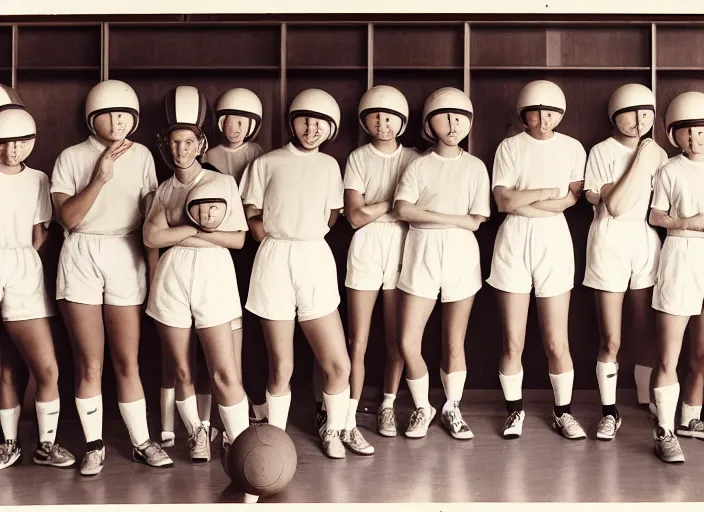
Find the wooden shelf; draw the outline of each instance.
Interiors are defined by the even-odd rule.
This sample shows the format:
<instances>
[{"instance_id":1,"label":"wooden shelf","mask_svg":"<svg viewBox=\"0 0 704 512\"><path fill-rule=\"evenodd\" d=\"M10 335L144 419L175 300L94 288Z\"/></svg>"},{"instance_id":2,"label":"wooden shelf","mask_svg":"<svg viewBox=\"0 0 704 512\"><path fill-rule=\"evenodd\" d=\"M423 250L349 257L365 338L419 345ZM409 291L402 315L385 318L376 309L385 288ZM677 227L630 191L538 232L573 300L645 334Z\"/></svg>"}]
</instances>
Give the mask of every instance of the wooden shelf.
<instances>
[{"instance_id":1,"label":"wooden shelf","mask_svg":"<svg viewBox=\"0 0 704 512\"><path fill-rule=\"evenodd\" d=\"M460 71L465 70L463 66L456 65L444 66L424 66L406 65L398 66L386 65L381 66L374 66L374 71L453 71L455 70Z\"/></svg>"},{"instance_id":2,"label":"wooden shelf","mask_svg":"<svg viewBox=\"0 0 704 512\"><path fill-rule=\"evenodd\" d=\"M216 71L275 71L280 69L279 66L270 66L266 65L260 66L178 66L167 65L169 66L110 66L110 71L150 72L157 71L201 71L205 72Z\"/></svg>"},{"instance_id":3,"label":"wooden shelf","mask_svg":"<svg viewBox=\"0 0 704 512\"><path fill-rule=\"evenodd\" d=\"M329 66L321 65L301 66L297 65L293 66L287 66L287 70L290 71L365 71L368 69L367 66Z\"/></svg>"},{"instance_id":4,"label":"wooden shelf","mask_svg":"<svg viewBox=\"0 0 704 512\"><path fill-rule=\"evenodd\" d=\"M23 66L17 68L18 73L27 72L32 72L49 71L53 72L76 71L100 71L100 66Z\"/></svg>"},{"instance_id":5,"label":"wooden shelf","mask_svg":"<svg viewBox=\"0 0 704 512\"><path fill-rule=\"evenodd\" d=\"M643 66L620 67L598 66L471 66L470 71L480 70L481 71L547 71L551 70L560 71L649 71L651 67Z\"/></svg>"},{"instance_id":6,"label":"wooden shelf","mask_svg":"<svg viewBox=\"0 0 704 512\"><path fill-rule=\"evenodd\" d=\"M700 66L667 66L659 67L659 65L656 69L659 73L660 71L671 72L683 71L687 72L698 71L704 72L704 67Z\"/></svg>"}]
</instances>

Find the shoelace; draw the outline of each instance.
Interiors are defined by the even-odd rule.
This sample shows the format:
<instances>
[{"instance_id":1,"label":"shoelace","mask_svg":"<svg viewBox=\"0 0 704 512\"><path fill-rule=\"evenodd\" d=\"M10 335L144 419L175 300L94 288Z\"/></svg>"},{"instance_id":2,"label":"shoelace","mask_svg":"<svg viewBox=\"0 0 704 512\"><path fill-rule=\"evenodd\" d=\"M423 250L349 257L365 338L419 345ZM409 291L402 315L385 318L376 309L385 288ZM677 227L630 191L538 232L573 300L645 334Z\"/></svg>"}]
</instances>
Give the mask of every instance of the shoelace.
<instances>
[{"instance_id":1,"label":"shoelace","mask_svg":"<svg viewBox=\"0 0 704 512\"><path fill-rule=\"evenodd\" d=\"M520 417L520 413L515 411L511 413L507 419L505 428L513 428L519 421Z\"/></svg>"},{"instance_id":2,"label":"shoelace","mask_svg":"<svg viewBox=\"0 0 704 512\"><path fill-rule=\"evenodd\" d=\"M323 442L331 442L336 438L340 437L340 432L336 430L326 430L323 435Z\"/></svg>"},{"instance_id":3,"label":"shoelace","mask_svg":"<svg viewBox=\"0 0 704 512\"><path fill-rule=\"evenodd\" d=\"M394 416L392 408L386 408L381 411L380 424L381 422L382 426L386 426L390 427L394 425Z\"/></svg>"},{"instance_id":4,"label":"shoelace","mask_svg":"<svg viewBox=\"0 0 704 512\"><path fill-rule=\"evenodd\" d=\"M451 427L453 431L458 432L463 428L465 424L462 418L461 413L456 406L453 410L448 413L449 421Z\"/></svg>"},{"instance_id":5,"label":"shoelace","mask_svg":"<svg viewBox=\"0 0 704 512\"><path fill-rule=\"evenodd\" d=\"M562 415L561 420L563 426L566 430L570 430L574 429L581 428L581 425L577 421L571 414L566 413Z\"/></svg>"},{"instance_id":6,"label":"shoelace","mask_svg":"<svg viewBox=\"0 0 704 512\"><path fill-rule=\"evenodd\" d=\"M99 451L96 450L89 452L86 454L86 458L89 464L100 465L102 461L102 457Z\"/></svg>"},{"instance_id":7,"label":"shoelace","mask_svg":"<svg viewBox=\"0 0 704 512\"><path fill-rule=\"evenodd\" d=\"M420 408L415 410L412 414L409 422L411 428L416 428L423 424L425 420L426 414L425 409Z\"/></svg>"},{"instance_id":8,"label":"shoelace","mask_svg":"<svg viewBox=\"0 0 704 512\"><path fill-rule=\"evenodd\" d=\"M604 429L607 430L611 431L615 430L615 426L616 422L614 418L610 416L606 416L608 417L604 417L601 421L602 424Z\"/></svg>"},{"instance_id":9,"label":"shoelace","mask_svg":"<svg viewBox=\"0 0 704 512\"><path fill-rule=\"evenodd\" d=\"M206 448L207 436L207 431L204 426L200 426L196 432L194 436L195 443L195 447L200 450L204 450Z\"/></svg>"}]
</instances>

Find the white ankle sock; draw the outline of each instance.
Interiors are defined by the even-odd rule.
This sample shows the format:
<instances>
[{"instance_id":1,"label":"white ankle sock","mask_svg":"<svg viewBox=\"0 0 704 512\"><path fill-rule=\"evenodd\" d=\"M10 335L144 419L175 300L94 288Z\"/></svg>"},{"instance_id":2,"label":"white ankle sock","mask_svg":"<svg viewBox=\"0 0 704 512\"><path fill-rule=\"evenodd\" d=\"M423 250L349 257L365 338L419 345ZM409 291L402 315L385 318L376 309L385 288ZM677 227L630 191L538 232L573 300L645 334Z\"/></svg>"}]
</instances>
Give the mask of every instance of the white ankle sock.
<instances>
[{"instance_id":1,"label":"white ankle sock","mask_svg":"<svg viewBox=\"0 0 704 512\"><path fill-rule=\"evenodd\" d=\"M506 401L516 401L522 399L522 388L523 370L522 368L518 373L510 375L505 375L499 372L499 378L503 393Z\"/></svg>"},{"instance_id":2,"label":"white ankle sock","mask_svg":"<svg viewBox=\"0 0 704 512\"><path fill-rule=\"evenodd\" d=\"M384 393L384 397L380 407L380 409L389 408L393 408L395 403L396 395L394 394Z\"/></svg>"},{"instance_id":3,"label":"white ankle sock","mask_svg":"<svg viewBox=\"0 0 704 512\"><path fill-rule=\"evenodd\" d=\"M350 431L356 427L356 415L359 401L354 399L349 398L349 408L348 413L346 418L346 422L345 429Z\"/></svg>"},{"instance_id":4,"label":"white ankle sock","mask_svg":"<svg viewBox=\"0 0 704 512\"><path fill-rule=\"evenodd\" d=\"M268 424L281 428L282 430L286 430L287 420L291 402L291 391L279 396L271 395L267 389L266 394L266 402L268 414Z\"/></svg>"},{"instance_id":5,"label":"white ankle sock","mask_svg":"<svg viewBox=\"0 0 704 512\"><path fill-rule=\"evenodd\" d=\"M249 427L249 405L246 397L237 404L230 406L222 406L218 405L218 409L225 429L231 443L245 430Z\"/></svg>"},{"instance_id":6,"label":"white ankle sock","mask_svg":"<svg viewBox=\"0 0 704 512\"><path fill-rule=\"evenodd\" d=\"M430 409L429 396L429 376L426 371L426 374L420 378L414 380L406 379L416 408L421 408Z\"/></svg>"},{"instance_id":7,"label":"white ankle sock","mask_svg":"<svg viewBox=\"0 0 704 512\"><path fill-rule=\"evenodd\" d=\"M87 443L88 442L94 441L102 439L103 415L103 410L102 395L98 395L93 397L83 399L76 397L75 400L76 406Z\"/></svg>"},{"instance_id":8,"label":"white ankle sock","mask_svg":"<svg viewBox=\"0 0 704 512\"><path fill-rule=\"evenodd\" d=\"M175 427L174 423L175 417L175 388L165 388L161 387L161 394L160 404L161 412L161 425L162 431L173 432Z\"/></svg>"},{"instance_id":9,"label":"white ankle sock","mask_svg":"<svg viewBox=\"0 0 704 512\"><path fill-rule=\"evenodd\" d=\"M553 388L555 404L557 406L563 406L571 403L574 375L574 369L557 375L549 374L550 380Z\"/></svg>"},{"instance_id":10,"label":"white ankle sock","mask_svg":"<svg viewBox=\"0 0 704 512\"><path fill-rule=\"evenodd\" d=\"M263 404L253 404L253 409L255 416L256 420L263 420L263 419L268 417L267 405L266 402Z\"/></svg>"},{"instance_id":11,"label":"white ankle sock","mask_svg":"<svg viewBox=\"0 0 704 512\"><path fill-rule=\"evenodd\" d=\"M349 409L350 391L350 387L348 386L343 392L333 395L323 392L323 400L326 406L326 410L328 415L328 419L326 429L340 431L344 429L347 416Z\"/></svg>"},{"instance_id":12,"label":"white ankle sock","mask_svg":"<svg viewBox=\"0 0 704 512\"><path fill-rule=\"evenodd\" d=\"M616 404L617 377L618 371L618 364L614 362L601 362L597 361L596 370L597 381L598 383L602 405L607 406Z\"/></svg>"},{"instance_id":13,"label":"white ankle sock","mask_svg":"<svg viewBox=\"0 0 704 512\"><path fill-rule=\"evenodd\" d=\"M181 401L175 401L176 406L183 422L187 430L189 436L193 436L196 429L200 427L202 423L198 411L196 396L192 395Z\"/></svg>"},{"instance_id":14,"label":"white ankle sock","mask_svg":"<svg viewBox=\"0 0 704 512\"><path fill-rule=\"evenodd\" d=\"M448 374L443 371L445 370L440 369L442 383L446 396L446 402L443 407L443 411L454 409L454 403L461 401L467 374L466 370L453 372Z\"/></svg>"},{"instance_id":15,"label":"white ankle sock","mask_svg":"<svg viewBox=\"0 0 704 512\"><path fill-rule=\"evenodd\" d=\"M210 422L211 415L212 401L212 394L196 394L196 398L198 411L198 414L202 422Z\"/></svg>"},{"instance_id":16,"label":"white ankle sock","mask_svg":"<svg viewBox=\"0 0 704 512\"><path fill-rule=\"evenodd\" d=\"M646 404L650 403L650 381L652 372L652 368L640 365L635 365L634 370L634 376L637 389L638 403L641 404Z\"/></svg>"},{"instance_id":17,"label":"white ankle sock","mask_svg":"<svg viewBox=\"0 0 704 512\"><path fill-rule=\"evenodd\" d=\"M35 407L37 418L39 434L39 439L40 443L46 442L55 443L60 409L60 399L58 398L49 402L35 402Z\"/></svg>"},{"instance_id":18,"label":"white ankle sock","mask_svg":"<svg viewBox=\"0 0 704 512\"><path fill-rule=\"evenodd\" d=\"M18 405L11 409L4 409L0 410L0 424L2 428L4 436L6 440L17 440L18 432L18 427L21 411L21 406Z\"/></svg>"},{"instance_id":19,"label":"white ankle sock","mask_svg":"<svg viewBox=\"0 0 704 512\"><path fill-rule=\"evenodd\" d=\"M139 446L150 440L150 437L147 423L146 410L146 402L144 398L136 401L128 403L118 403L123 420L127 427L133 446Z\"/></svg>"},{"instance_id":20,"label":"white ankle sock","mask_svg":"<svg viewBox=\"0 0 704 512\"><path fill-rule=\"evenodd\" d=\"M659 387L654 389L654 393L656 402L658 422L660 426L672 432L675 432L675 416L677 405L679 399L680 387L679 382L668 386Z\"/></svg>"},{"instance_id":21,"label":"white ankle sock","mask_svg":"<svg viewBox=\"0 0 704 512\"><path fill-rule=\"evenodd\" d=\"M680 419L680 425L684 426L688 426L691 420L695 419L699 420L701 416L702 406L693 406L688 404L683 401L682 404Z\"/></svg>"}]
</instances>

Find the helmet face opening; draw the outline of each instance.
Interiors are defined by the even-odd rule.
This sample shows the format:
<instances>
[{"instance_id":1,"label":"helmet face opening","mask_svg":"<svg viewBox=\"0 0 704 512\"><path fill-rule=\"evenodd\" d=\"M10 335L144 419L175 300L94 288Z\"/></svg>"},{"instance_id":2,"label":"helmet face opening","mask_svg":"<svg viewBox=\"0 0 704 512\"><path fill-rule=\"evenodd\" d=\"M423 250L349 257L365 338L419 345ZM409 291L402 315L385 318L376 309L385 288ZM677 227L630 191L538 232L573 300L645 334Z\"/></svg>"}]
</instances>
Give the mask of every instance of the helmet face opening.
<instances>
[{"instance_id":1,"label":"helmet face opening","mask_svg":"<svg viewBox=\"0 0 704 512\"><path fill-rule=\"evenodd\" d=\"M321 145L326 142L333 140L337 135L337 126L333 118L325 114L314 111L298 110L296 111L292 111L289 115L289 134L292 142L297 146L302 146L302 144L295 132L294 121L299 118L311 118L327 122L330 126L330 133L326 140L321 143Z\"/></svg>"},{"instance_id":2,"label":"helmet face opening","mask_svg":"<svg viewBox=\"0 0 704 512\"><path fill-rule=\"evenodd\" d=\"M181 169L190 167L193 163L185 167L179 166L174 159L171 147L171 137L172 133L181 130L191 131L195 136L198 143L201 147L195 156L195 160L200 163L208 148L208 142L205 133L197 126L184 123L181 123L171 126L157 135L157 142L162 158L169 168L173 170Z\"/></svg>"},{"instance_id":3,"label":"helmet face opening","mask_svg":"<svg viewBox=\"0 0 704 512\"><path fill-rule=\"evenodd\" d=\"M258 115L248 111L233 109L224 109L216 111L216 115L218 120L218 127L221 132L224 132L224 124L227 116L238 116L248 118L250 122L243 140L245 142L256 138L260 130L262 118Z\"/></svg>"},{"instance_id":4,"label":"helmet face opening","mask_svg":"<svg viewBox=\"0 0 704 512\"><path fill-rule=\"evenodd\" d=\"M366 124L366 117L372 114L381 113L391 114L401 119L401 126L396 136L397 138L403 134L408 123L408 119L405 114L391 108L375 107L362 110L359 114L359 118L361 126L367 133L371 135Z\"/></svg>"}]
</instances>

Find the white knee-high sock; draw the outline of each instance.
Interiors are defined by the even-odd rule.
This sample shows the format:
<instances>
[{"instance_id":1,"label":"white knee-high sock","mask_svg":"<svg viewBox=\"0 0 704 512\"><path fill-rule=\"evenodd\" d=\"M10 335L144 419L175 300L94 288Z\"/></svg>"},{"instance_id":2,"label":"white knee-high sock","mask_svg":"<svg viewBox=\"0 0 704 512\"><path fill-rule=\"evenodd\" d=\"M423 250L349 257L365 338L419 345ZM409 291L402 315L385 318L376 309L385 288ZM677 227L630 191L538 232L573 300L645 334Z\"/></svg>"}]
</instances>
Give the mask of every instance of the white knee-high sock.
<instances>
[{"instance_id":1,"label":"white knee-high sock","mask_svg":"<svg viewBox=\"0 0 704 512\"><path fill-rule=\"evenodd\" d=\"M557 375L549 374L554 393L555 405L558 406L563 406L571 403L574 375L574 370L569 371Z\"/></svg>"},{"instance_id":2,"label":"white knee-high sock","mask_svg":"<svg viewBox=\"0 0 704 512\"><path fill-rule=\"evenodd\" d=\"M348 413L346 419L345 429L349 431L356 427L356 415L359 401L354 399L349 399L349 408Z\"/></svg>"},{"instance_id":3,"label":"white knee-high sock","mask_svg":"<svg viewBox=\"0 0 704 512\"><path fill-rule=\"evenodd\" d=\"M596 369L596 373L602 405L607 406L616 404L617 377L619 364L611 361L606 363L597 361Z\"/></svg>"},{"instance_id":4,"label":"white knee-high sock","mask_svg":"<svg viewBox=\"0 0 704 512\"><path fill-rule=\"evenodd\" d=\"M170 432L174 432L175 424L174 426L175 414L175 388L165 388L161 387L161 394L160 404L161 410L161 421L162 431Z\"/></svg>"},{"instance_id":5,"label":"white knee-high sock","mask_svg":"<svg viewBox=\"0 0 704 512\"><path fill-rule=\"evenodd\" d=\"M384 397L380 407L380 409L390 408L394 408L395 398L396 400L396 395L394 394L384 393Z\"/></svg>"},{"instance_id":6,"label":"white knee-high sock","mask_svg":"<svg viewBox=\"0 0 704 512\"><path fill-rule=\"evenodd\" d=\"M640 365L635 365L634 370L634 377L637 389L638 403L641 404L646 404L650 403L650 381L652 372L652 368Z\"/></svg>"},{"instance_id":7,"label":"white knee-high sock","mask_svg":"<svg viewBox=\"0 0 704 512\"><path fill-rule=\"evenodd\" d=\"M692 420L699 420L701 415L702 407L701 405L695 406L690 405L683 401L682 404L680 419L680 425L684 426L688 426Z\"/></svg>"},{"instance_id":8,"label":"white knee-high sock","mask_svg":"<svg viewBox=\"0 0 704 512\"><path fill-rule=\"evenodd\" d=\"M350 387L348 386L343 392L333 395L323 392L323 400L326 406L327 414L328 414L327 429L330 430L342 431L345 427L345 423L349 409L350 391Z\"/></svg>"},{"instance_id":9,"label":"white knee-high sock","mask_svg":"<svg viewBox=\"0 0 704 512\"><path fill-rule=\"evenodd\" d=\"M203 423L210 422L212 405L212 394L196 394L196 398L199 417Z\"/></svg>"},{"instance_id":10,"label":"white knee-high sock","mask_svg":"<svg viewBox=\"0 0 704 512\"><path fill-rule=\"evenodd\" d=\"M102 439L103 415L103 410L102 395L98 395L90 398L83 399L76 397L75 400L76 406L87 443Z\"/></svg>"},{"instance_id":11,"label":"white knee-high sock","mask_svg":"<svg viewBox=\"0 0 704 512\"><path fill-rule=\"evenodd\" d=\"M462 371L452 372L448 374L444 372L444 370L440 369L441 379L446 396L446 402L443 407L443 411L453 409L455 402L460 402L462 397L467 374L466 370Z\"/></svg>"},{"instance_id":12,"label":"white knee-high sock","mask_svg":"<svg viewBox=\"0 0 704 512\"><path fill-rule=\"evenodd\" d=\"M269 415L268 420L270 425L286 430L287 420L291 402L291 391L289 390L286 394L277 396L270 394L268 390L266 392L266 398L267 408Z\"/></svg>"},{"instance_id":13,"label":"white knee-high sock","mask_svg":"<svg viewBox=\"0 0 704 512\"><path fill-rule=\"evenodd\" d=\"M35 406L38 424L39 436L40 443L46 442L55 443L60 410L60 399L58 398L49 402L35 402Z\"/></svg>"},{"instance_id":14,"label":"white knee-high sock","mask_svg":"<svg viewBox=\"0 0 704 512\"><path fill-rule=\"evenodd\" d=\"M241 433L249 427L249 409L247 397L245 395L245 398L237 404L230 406L222 406L218 405L218 409L226 432L230 441L233 442Z\"/></svg>"},{"instance_id":15,"label":"white knee-high sock","mask_svg":"<svg viewBox=\"0 0 704 512\"><path fill-rule=\"evenodd\" d=\"M678 381L677 383L667 386L659 387L654 389L654 393L656 402L658 422L660 426L672 432L675 432L675 416L680 390L680 385Z\"/></svg>"},{"instance_id":16,"label":"white knee-high sock","mask_svg":"<svg viewBox=\"0 0 704 512\"><path fill-rule=\"evenodd\" d=\"M503 393L506 401L512 402L522 399L522 390L523 368L518 373L511 375L505 375L499 372L499 378Z\"/></svg>"},{"instance_id":17,"label":"white knee-high sock","mask_svg":"<svg viewBox=\"0 0 704 512\"><path fill-rule=\"evenodd\" d=\"M3 434L6 440L17 440L18 432L18 427L21 411L21 406L18 405L13 408L0 410L0 425L2 428Z\"/></svg>"},{"instance_id":18,"label":"white knee-high sock","mask_svg":"<svg viewBox=\"0 0 704 512\"><path fill-rule=\"evenodd\" d=\"M133 446L139 446L150 440L150 437L147 423L146 408L146 403L145 399L140 399L136 401L128 403L118 403L122 418L126 425L129 432L130 438Z\"/></svg>"},{"instance_id":19,"label":"white knee-high sock","mask_svg":"<svg viewBox=\"0 0 704 512\"><path fill-rule=\"evenodd\" d=\"M176 406L183 422L186 427L189 436L193 436L194 432L201 426L201 420L199 414L195 395L191 395L182 401L176 401Z\"/></svg>"},{"instance_id":20,"label":"white knee-high sock","mask_svg":"<svg viewBox=\"0 0 704 512\"><path fill-rule=\"evenodd\" d=\"M426 371L426 374L420 378L416 380L406 379L416 408L430 409L429 396L429 376Z\"/></svg>"}]
</instances>

